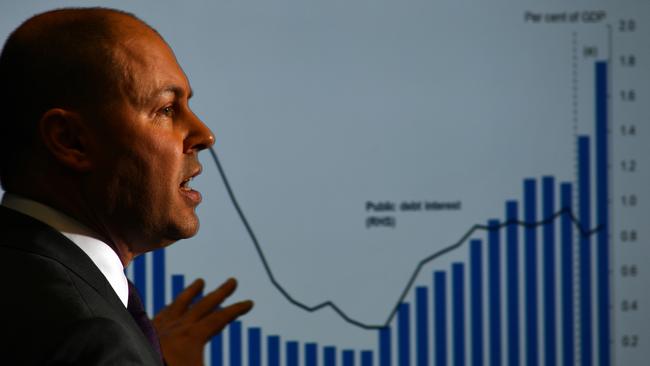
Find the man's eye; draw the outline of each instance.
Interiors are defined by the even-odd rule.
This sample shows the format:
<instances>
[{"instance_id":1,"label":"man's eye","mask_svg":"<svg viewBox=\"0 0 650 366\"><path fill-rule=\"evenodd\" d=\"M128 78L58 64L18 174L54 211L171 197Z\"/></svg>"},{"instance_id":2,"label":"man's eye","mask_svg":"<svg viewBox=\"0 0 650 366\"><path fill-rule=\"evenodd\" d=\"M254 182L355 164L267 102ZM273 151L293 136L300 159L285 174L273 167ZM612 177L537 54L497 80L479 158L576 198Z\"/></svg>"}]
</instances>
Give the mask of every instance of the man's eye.
<instances>
[{"instance_id":1,"label":"man's eye","mask_svg":"<svg viewBox=\"0 0 650 366\"><path fill-rule=\"evenodd\" d=\"M161 109L161 113L166 116L171 117L174 115L174 109L172 106L168 106Z\"/></svg>"}]
</instances>

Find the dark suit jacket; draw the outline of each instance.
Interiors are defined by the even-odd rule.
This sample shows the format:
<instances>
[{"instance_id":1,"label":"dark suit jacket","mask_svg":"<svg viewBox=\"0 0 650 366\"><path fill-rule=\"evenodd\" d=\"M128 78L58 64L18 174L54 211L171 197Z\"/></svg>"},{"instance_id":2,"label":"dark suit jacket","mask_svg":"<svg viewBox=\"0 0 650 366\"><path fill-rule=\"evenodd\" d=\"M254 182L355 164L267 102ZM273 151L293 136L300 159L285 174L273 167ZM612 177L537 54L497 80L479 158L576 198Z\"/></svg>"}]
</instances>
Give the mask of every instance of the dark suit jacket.
<instances>
[{"instance_id":1,"label":"dark suit jacket","mask_svg":"<svg viewBox=\"0 0 650 366\"><path fill-rule=\"evenodd\" d=\"M57 231L41 222L0 205L0 365L161 365L159 358L104 276L84 252Z\"/></svg>"}]
</instances>

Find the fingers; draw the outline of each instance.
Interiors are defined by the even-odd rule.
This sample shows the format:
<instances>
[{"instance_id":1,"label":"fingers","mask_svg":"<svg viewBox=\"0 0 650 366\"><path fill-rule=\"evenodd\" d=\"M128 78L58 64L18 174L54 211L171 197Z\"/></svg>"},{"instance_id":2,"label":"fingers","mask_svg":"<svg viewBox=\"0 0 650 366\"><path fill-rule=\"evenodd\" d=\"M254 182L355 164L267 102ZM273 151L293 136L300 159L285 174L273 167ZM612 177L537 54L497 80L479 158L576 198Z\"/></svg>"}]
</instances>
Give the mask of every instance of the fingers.
<instances>
[{"instance_id":1,"label":"fingers","mask_svg":"<svg viewBox=\"0 0 650 366\"><path fill-rule=\"evenodd\" d=\"M219 332L228 324L238 318L238 317L247 313L253 308L254 304L251 300L241 301L214 312L201 320L195 329L202 338L207 339Z\"/></svg>"},{"instance_id":2,"label":"fingers","mask_svg":"<svg viewBox=\"0 0 650 366\"><path fill-rule=\"evenodd\" d=\"M192 306L188 313L188 318L195 321L202 318L207 314L214 311L216 307L220 304L235 291L237 284L236 280L233 277L224 282L221 286L212 292L205 296L199 301Z\"/></svg>"},{"instance_id":3,"label":"fingers","mask_svg":"<svg viewBox=\"0 0 650 366\"><path fill-rule=\"evenodd\" d=\"M194 299L203 289L205 284L202 279L197 279L181 292L165 310L173 314L179 315L185 312L188 308Z\"/></svg>"}]
</instances>

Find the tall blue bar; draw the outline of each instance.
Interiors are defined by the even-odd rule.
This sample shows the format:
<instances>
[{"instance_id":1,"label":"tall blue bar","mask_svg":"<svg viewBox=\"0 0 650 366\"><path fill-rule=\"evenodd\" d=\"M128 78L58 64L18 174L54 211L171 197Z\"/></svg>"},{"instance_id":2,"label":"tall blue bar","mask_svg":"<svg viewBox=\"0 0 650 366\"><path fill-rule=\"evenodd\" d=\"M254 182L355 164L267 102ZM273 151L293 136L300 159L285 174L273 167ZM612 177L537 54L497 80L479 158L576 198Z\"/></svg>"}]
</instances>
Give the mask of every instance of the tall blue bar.
<instances>
[{"instance_id":1,"label":"tall blue bar","mask_svg":"<svg viewBox=\"0 0 650 366\"><path fill-rule=\"evenodd\" d=\"M501 262L500 258L501 252L500 245L500 221L492 219L488 221L488 226L489 230L488 235L488 270L489 292L489 323L490 365L495 366L501 365L502 361L502 354L501 347L502 339L501 316L501 291L500 280Z\"/></svg>"},{"instance_id":2,"label":"tall blue bar","mask_svg":"<svg viewBox=\"0 0 650 366\"><path fill-rule=\"evenodd\" d=\"M165 304L165 283L166 279L165 258L165 254L166 250L164 248L153 251L153 307L154 315L164 308Z\"/></svg>"},{"instance_id":3,"label":"tall blue bar","mask_svg":"<svg viewBox=\"0 0 650 366\"><path fill-rule=\"evenodd\" d=\"M355 357L355 353L354 350L351 350L347 349L342 351L342 366L354 366L355 362L354 361Z\"/></svg>"},{"instance_id":4,"label":"tall blue bar","mask_svg":"<svg viewBox=\"0 0 650 366\"><path fill-rule=\"evenodd\" d=\"M177 296L184 290L185 286L185 280L184 275L179 274L175 274L171 276L172 284L172 299L176 299Z\"/></svg>"},{"instance_id":5,"label":"tall blue bar","mask_svg":"<svg viewBox=\"0 0 650 366\"><path fill-rule=\"evenodd\" d=\"M298 366L299 362L299 343L296 341L289 341L287 342L286 343L286 366Z\"/></svg>"},{"instance_id":6,"label":"tall blue bar","mask_svg":"<svg viewBox=\"0 0 650 366\"><path fill-rule=\"evenodd\" d=\"M373 352L369 350L365 350L361 351L361 366L373 366Z\"/></svg>"},{"instance_id":7,"label":"tall blue bar","mask_svg":"<svg viewBox=\"0 0 650 366\"><path fill-rule=\"evenodd\" d=\"M267 337L267 362L268 366L280 366L280 336L276 335L271 335Z\"/></svg>"},{"instance_id":8,"label":"tall blue bar","mask_svg":"<svg viewBox=\"0 0 650 366\"><path fill-rule=\"evenodd\" d=\"M471 329L472 365L478 366L483 364L484 355L483 354L483 312L482 279L483 275L482 264L482 240L470 240L470 288L471 298L470 302L471 314Z\"/></svg>"},{"instance_id":9,"label":"tall blue bar","mask_svg":"<svg viewBox=\"0 0 650 366\"><path fill-rule=\"evenodd\" d=\"M318 362L318 345L315 343L306 343L304 349L305 347L305 366L317 366Z\"/></svg>"},{"instance_id":10,"label":"tall blue bar","mask_svg":"<svg viewBox=\"0 0 650 366\"><path fill-rule=\"evenodd\" d=\"M542 178L542 204L543 218L545 222L543 226L543 238L544 242L543 249L544 302L544 323L545 355L544 357L546 366L554 366L557 364L556 329L556 315L555 270L555 220L553 216L555 213L555 180L552 176L547 176Z\"/></svg>"},{"instance_id":11,"label":"tall blue bar","mask_svg":"<svg viewBox=\"0 0 650 366\"><path fill-rule=\"evenodd\" d=\"M324 362L324 366L336 366L336 347L332 346L325 346L323 350Z\"/></svg>"},{"instance_id":12,"label":"tall blue bar","mask_svg":"<svg viewBox=\"0 0 650 366\"><path fill-rule=\"evenodd\" d=\"M390 366L392 362L391 343L391 327L386 327L379 330L379 366Z\"/></svg>"},{"instance_id":13,"label":"tall blue bar","mask_svg":"<svg viewBox=\"0 0 650 366\"><path fill-rule=\"evenodd\" d=\"M561 238L562 245L561 256L562 270L561 274L562 278L562 341L563 346L562 353L563 365L571 365L575 363L575 344L574 340L575 334L574 302L573 298L574 294L574 288L573 283L574 279L573 232L572 209L573 196L572 193L573 188L571 183L562 183L560 188L561 190L561 204L563 212L561 219Z\"/></svg>"},{"instance_id":14,"label":"tall blue bar","mask_svg":"<svg viewBox=\"0 0 650 366\"><path fill-rule=\"evenodd\" d=\"M416 334L417 338L416 342L417 350L416 354L418 366L429 366L429 339L428 335L429 327L429 320L428 313L429 315L428 298L428 291L427 287L422 286L416 288Z\"/></svg>"},{"instance_id":15,"label":"tall blue bar","mask_svg":"<svg viewBox=\"0 0 650 366\"><path fill-rule=\"evenodd\" d=\"M147 294L146 273L146 254L141 254L136 257L133 261L134 271L133 269L134 284L137 289L139 294L141 298L142 304L145 310L148 308Z\"/></svg>"},{"instance_id":16,"label":"tall blue bar","mask_svg":"<svg viewBox=\"0 0 650 366\"><path fill-rule=\"evenodd\" d=\"M464 269L462 263L452 263L452 301L453 341L453 366L465 366L465 314L464 309L465 305L464 296Z\"/></svg>"},{"instance_id":17,"label":"tall blue bar","mask_svg":"<svg viewBox=\"0 0 650 366\"><path fill-rule=\"evenodd\" d=\"M222 333L218 333L211 338L210 345L210 352L211 366L223 366L223 337Z\"/></svg>"},{"instance_id":18,"label":"tall blue bar","mask_svg":"<svg viewBox=\"0 0 650 366\"><path fill-rule=\"evenodd\" d=\"M518 205L516 201L506 201L506 220L508 221L506 234L507 246L506 250L507 272L507 316L508 338L508 366L520 366L520 332L519 309L519 268L518 247L519 243L518 236Z\"/></svg>"},{"instance_id":19,"label":"tall blue bar","mask_svg":"<svg viewBox=\"0 0 650 366\"><path fill-rule=\"evenodd\" d=\"M539 362L538 343L537 282L536 228L536 213L537 209L536 200L536 181L533 179L524 179L524 216L526 225L525 234L525 295L526 317L526 364L529 366L537 366Z\"/></svg>"},{"instance_id":20,"label":"tall blue bar","mask_svg":"<svg viewBox=\"0 0 650 366\"><path fill-rule=\"evenodd\" d=\"M248 366L261 366L261 329L256 327L252 327L248 329Z\"/></svg>"},{"instance_id":21,"label":"tall blue bar","mask_svg":"<svg viewBox=\"0 0 650 366\"><path fill-rule=\"evenodd\" d=\"M592 312L591 303L592 299L591 282L591 240L589 235L586 235L591 227L591 204L590 199L591 195L590 178L590 147L589 138L585 136L578 136L578 170L579 198L579 215L582 231L580 238L580 319L581 330L580 332L581 340L581 361L583 366L591 366L593 363L592 351L593 353L592 340Z\"/></svg>"},{"instance_id":22,"label":"tall blue bar","mask_svg":"<svg viewBox=\"0 0 650 366\"><path fill-rule=\"evenodd\" d=\"M230 366L242 366L242 326L241 321L234 321L229 324L228 328L229 338L229 348Z\"/></svg>"},{"instance_id":23,"label":"tall blue bar","mask_svg":"<svg viewBox=\"0 0 650 366\"><path fill-rule=\"evenodd\" d=\"M434 318L435 348L435 365L447 365L447 331L446 290L446 273L443 271L436 271L433 273L434 291L434 296L433 300L434 306Z\"/></svg>"},{"instance_id":24,"label":"tall blue bar","mask_svg":"<svg viewBox=\"0 0 650 366\"><path fill-rule=\"evenodd\" d=\"M604 61L596 62L596 186L597 222L599 229L597 236L598 296L598 320L599 330L598 334L599 364L603 366L611 365L610 336L610 316L609 307L610 297L609 274L609 212L608 205L609 193L608 170L608 80L608 64Z\"/></svg>"},{"instance_id":25,"label":"tall blue bar","mask_svg":"<svg viewBox=\"0 0 650 366\"><path fill-rule=\"evenodd\" d=\"M397 316L398 314L398 362L399 366L410 366L410 307L408 303L401 303L399 306Z\"/></svg>"}]
</instances>

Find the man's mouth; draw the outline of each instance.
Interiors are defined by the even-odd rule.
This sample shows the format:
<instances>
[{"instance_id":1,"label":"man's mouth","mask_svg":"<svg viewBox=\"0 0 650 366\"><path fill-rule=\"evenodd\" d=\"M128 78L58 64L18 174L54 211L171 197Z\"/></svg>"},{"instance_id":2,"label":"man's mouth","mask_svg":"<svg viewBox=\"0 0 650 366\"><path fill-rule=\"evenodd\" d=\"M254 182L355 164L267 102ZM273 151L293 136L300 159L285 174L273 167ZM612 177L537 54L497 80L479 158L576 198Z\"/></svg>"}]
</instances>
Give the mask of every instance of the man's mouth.
<instances>
[{"instance_id":1,"label":"man's mouth","mask_svg":"<svg viewBox=\"0 0 650 366\"><path fill-rule=\"evenodd\" d=\"M187 177L184 178L180 184L180 188L183 190L188 191L194 190L193 189L190 185L191 181L202 172L202 170L201 166L197 166Z\"/></svg>"},{"instance_id":2,"label":"man's mouth","mask_svg":"<svg viewBox=\"0 0 650 366\"><path fill-rule=\"evenodd\" d=\"M193 179L195 177L189 177L182 181L182 182L180 185L181 190L188 191L192 191L193 189L190 185L190 183Z\"/></svg>"},{"instance_id":3,"label":"man's mouth","mask_svg":"<svg viewBox=\"0 0 650 366\"><path fill-rule=\"evenodd\" d=\"M183 195L195 204L201 203L202 198L200 192L194 190L192 186L190 185L192 180L201 173L201 168L198 168L194 173L184 179L180 184L180 190Z\"/></svg>"}]
</instances>

